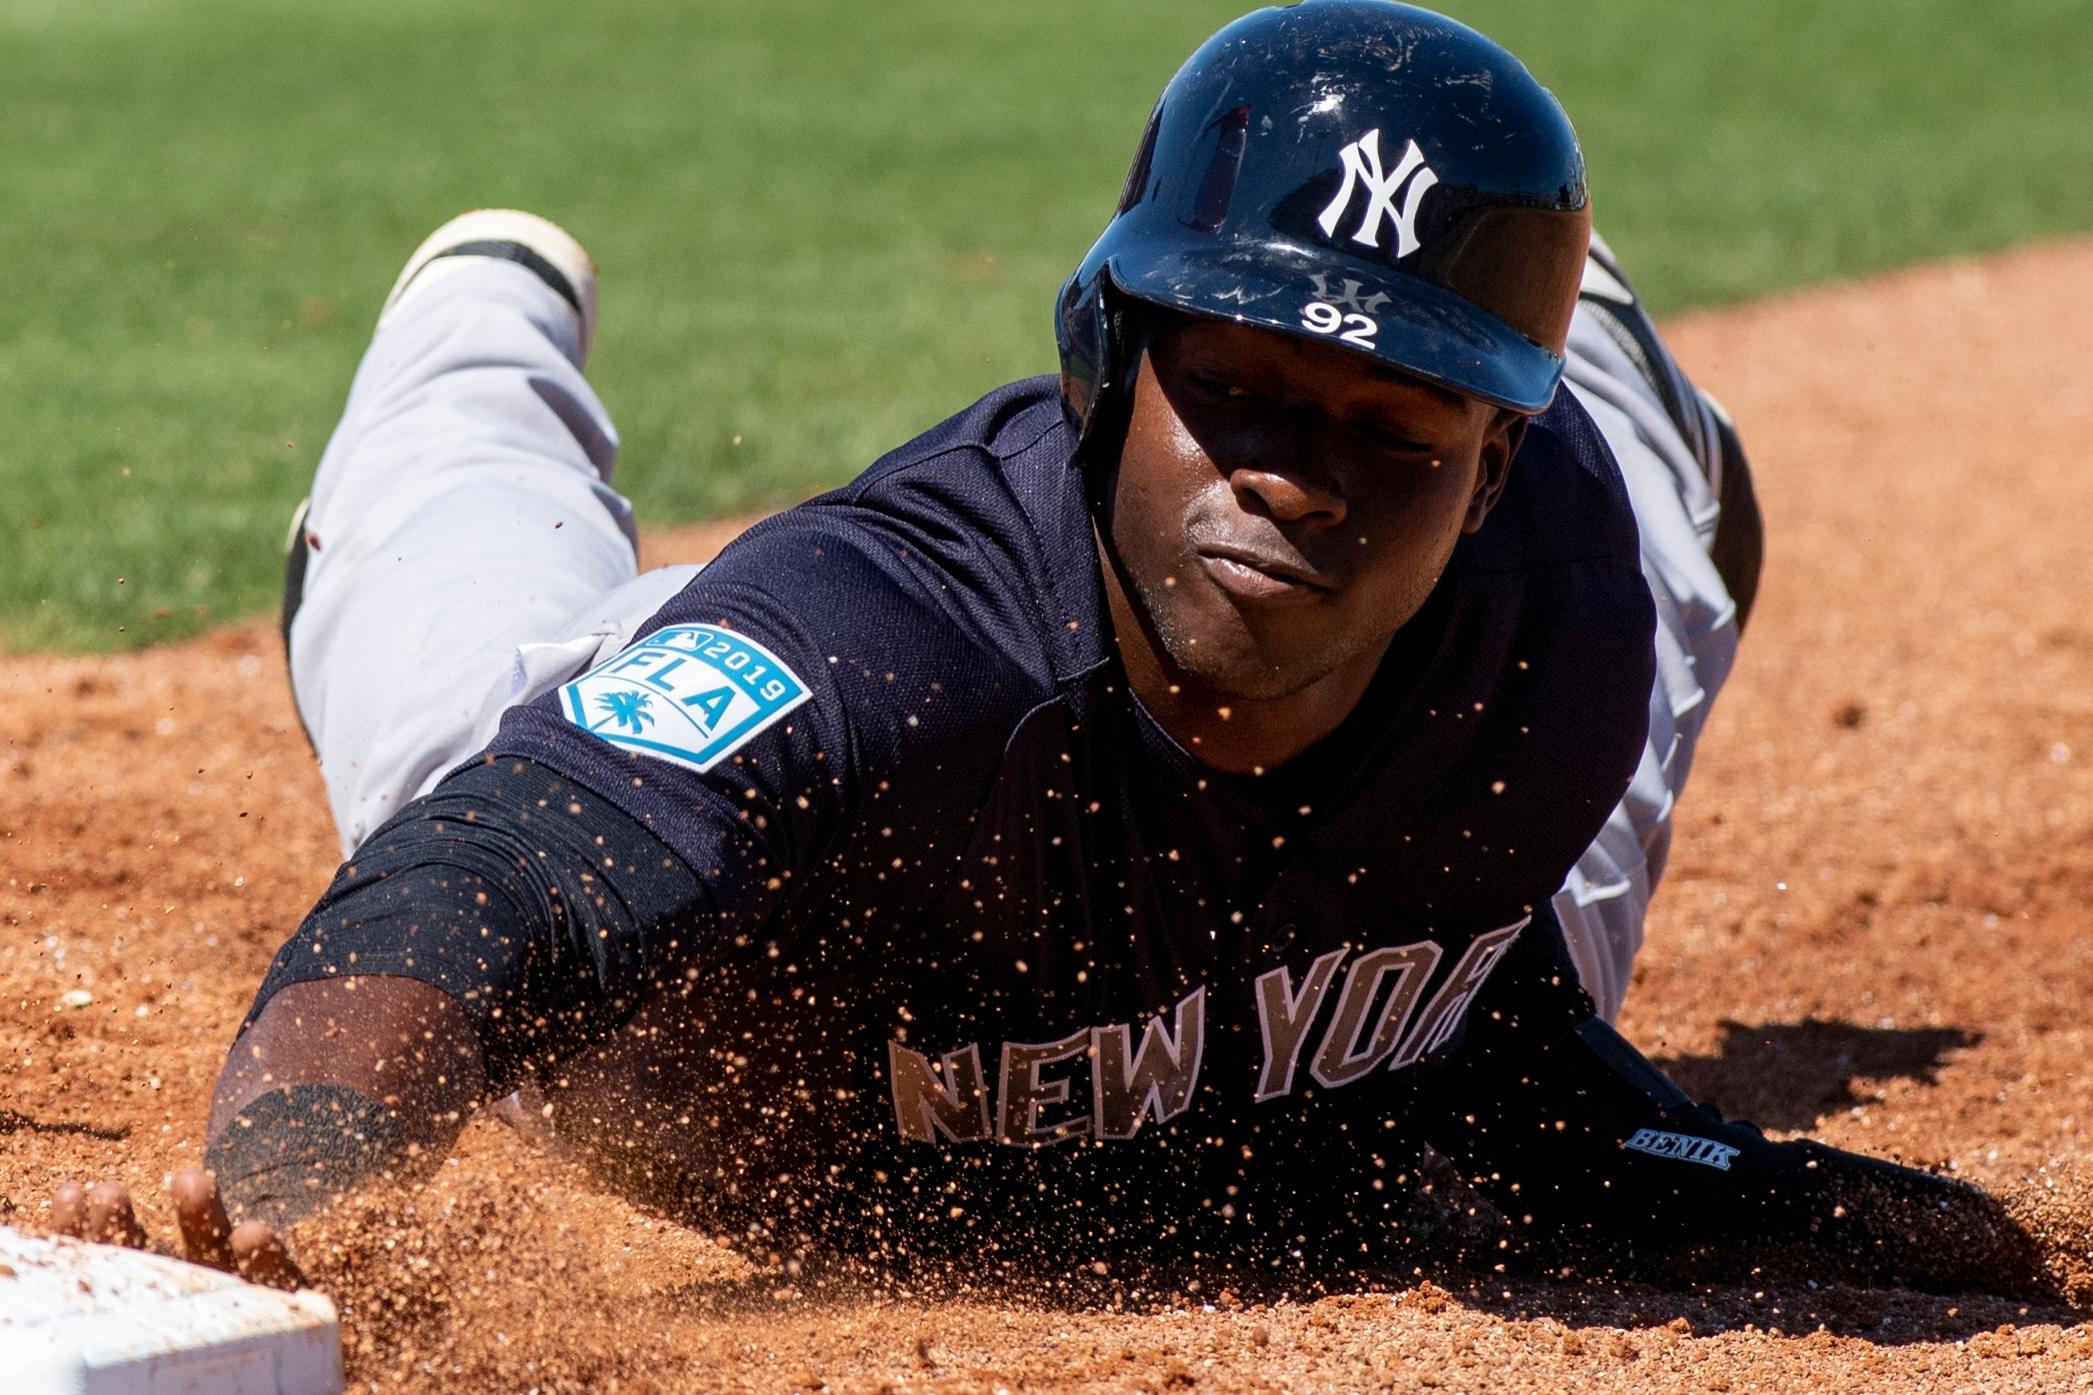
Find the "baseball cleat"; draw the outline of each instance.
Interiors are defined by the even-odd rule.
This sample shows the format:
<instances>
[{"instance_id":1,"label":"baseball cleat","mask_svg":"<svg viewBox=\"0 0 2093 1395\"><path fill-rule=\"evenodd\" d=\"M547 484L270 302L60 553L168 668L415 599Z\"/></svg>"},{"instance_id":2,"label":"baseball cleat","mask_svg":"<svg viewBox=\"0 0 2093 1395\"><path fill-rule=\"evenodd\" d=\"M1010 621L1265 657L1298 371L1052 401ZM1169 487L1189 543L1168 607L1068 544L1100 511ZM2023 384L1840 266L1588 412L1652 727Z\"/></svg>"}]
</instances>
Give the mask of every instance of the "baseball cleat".
<instances>
[{"instance_id":1,"label":"baseball cleat","mask_svg":"<svg viewBox=\"0 0 2093 1395\"><path fill-rule=\"evenodd\" d=\"M580 326L580 358L585 361L593 340L597 315L596 271L590 256L570 234L550 221L531 213L505 209L478 209L456 216L429 235L408 259L382 307L377 326L381 329L402 304L449 272L476 259L506 260L524 266L563 298L576 313Z\"/></svg>"}]
</instances>

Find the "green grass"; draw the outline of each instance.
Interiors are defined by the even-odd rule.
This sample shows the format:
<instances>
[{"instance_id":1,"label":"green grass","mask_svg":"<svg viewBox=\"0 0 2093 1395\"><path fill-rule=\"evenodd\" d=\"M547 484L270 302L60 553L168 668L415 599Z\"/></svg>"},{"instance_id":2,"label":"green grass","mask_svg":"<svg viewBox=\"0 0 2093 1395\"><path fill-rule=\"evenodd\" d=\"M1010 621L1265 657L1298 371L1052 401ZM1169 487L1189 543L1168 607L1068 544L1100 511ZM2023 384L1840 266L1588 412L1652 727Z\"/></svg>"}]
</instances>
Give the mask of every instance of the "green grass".
<instances>
[{"instance_id":1,"label":"green grass","mask_svg":"<svg viewBox=\"0 0 2093 1395\"><path fill-rule=\"evenodd\" d=\"M176 636L274 603L280 532L328 433L383 290L417 238L455 210L484 203L529 206L572 226L605 267L605 327L592 373L626 440L621 479L651 523L758 509L846 478L880 452L1002 380L1051 368L1050 297L1101 224L1153 95L1186 51L1239 8L1235 0L815 4L800 0L355 0L0 0L0 499L0 649L108 649ZM1602 223L1659 309L1733 299L1918 258L2093 226L2093 127L2081 92L2093 64L2093 7L2061 0L1879 0L1874 4L1477 0L1459 13L1512 46L1563 98L1585 139Z\"/></svg>"}]
</instances>

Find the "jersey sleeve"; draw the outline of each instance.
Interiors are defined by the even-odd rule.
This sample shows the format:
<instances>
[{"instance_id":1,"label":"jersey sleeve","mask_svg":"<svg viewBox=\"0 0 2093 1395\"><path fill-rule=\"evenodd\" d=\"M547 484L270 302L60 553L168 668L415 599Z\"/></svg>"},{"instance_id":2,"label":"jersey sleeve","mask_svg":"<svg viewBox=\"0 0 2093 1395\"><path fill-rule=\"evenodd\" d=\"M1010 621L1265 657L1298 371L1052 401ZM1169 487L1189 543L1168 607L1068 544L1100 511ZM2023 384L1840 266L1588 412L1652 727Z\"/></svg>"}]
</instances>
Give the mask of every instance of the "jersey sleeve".
<instances>
[{"instance_id":1,"label":"jersey sleeve","mask_svg":"<svg viewBox=\"0 0 2093 1395\"><path fill-rule=\"evenodd\" d=\"M282 989L303 981L371 975L411 978L438 988L460 1005L475 1028L488 1080L496 1090L623 1025L649 989L689 964L722 954L731 937L706 884L644 827L592 793L527 759L487 759L458 772L373 832L277 954L256 997L248 1022Z\"/></svg>"},{"instance_id":2,"label":"jersey sleeve","mask_svg":"<svg viewBox=\"0 0 2093 1395\"><path fill-rule=\"evenodd\" d=\"M955 753L999 752L1013 704L1027 685L1023 659L1034 643L1031 617L995 576L993 562L941 554L877 517L841 505L784 515L751 531L703 571L617 654L505 718L488 754L526 757L588 788L653 831L711 887L722 914L745 925L761 921L823 868L842 873L854 831L872 819L899 830L966 815L978 790Z\"/></svg>"},{"instance_id":3,"label":"jersey sleeve","mask_svg":"<svg viewBox=\"0 0 2093 1395\"><path fill-rule=\"evenodd\" d=\"M980 792L961 753L1000 753L1002 715L1023 681L1009 676L1027 635L1024 614L952 599L991 586L842 508L757 529L703 572L619 652L528 706L511 709L489 748L368 838L273 964L255 1008L289 983L326 976L380 973L414 977L445 990L473 1016L495 1082L618 1028L653 986L727 954L777 952L793 933L795 900L882 874L867 839L891 858L902 835L921 844L969 813ZM935 894L928 877L882 887L889 908L906 914L905 897Z\"/></svg>"}]
</instances>

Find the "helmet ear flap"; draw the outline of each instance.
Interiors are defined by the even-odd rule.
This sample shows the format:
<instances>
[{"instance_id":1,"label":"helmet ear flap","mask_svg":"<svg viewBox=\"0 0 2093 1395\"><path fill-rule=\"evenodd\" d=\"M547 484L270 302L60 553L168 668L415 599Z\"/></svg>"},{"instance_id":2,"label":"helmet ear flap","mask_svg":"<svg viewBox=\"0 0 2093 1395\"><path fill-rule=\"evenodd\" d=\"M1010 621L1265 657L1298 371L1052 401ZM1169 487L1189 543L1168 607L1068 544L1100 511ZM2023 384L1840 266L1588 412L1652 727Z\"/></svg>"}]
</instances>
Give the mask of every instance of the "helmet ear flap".
<instances>
[{"instance_id":1,"label":"helmet ear flap","mask_svg":"<svg viewBox=\"0 0 2093 1395\"><path fill-rule=\"evenodd\" d=\"M1072 280L1064 298L1061 323L1063 348L1062 401L1078 441L1070 459L1079 466L1116 463L1131 414L1134 379L1144 341L1138 303L1118 291L1108 272L1101 270L1090 288Z\"/></svg>"}]
</instances>

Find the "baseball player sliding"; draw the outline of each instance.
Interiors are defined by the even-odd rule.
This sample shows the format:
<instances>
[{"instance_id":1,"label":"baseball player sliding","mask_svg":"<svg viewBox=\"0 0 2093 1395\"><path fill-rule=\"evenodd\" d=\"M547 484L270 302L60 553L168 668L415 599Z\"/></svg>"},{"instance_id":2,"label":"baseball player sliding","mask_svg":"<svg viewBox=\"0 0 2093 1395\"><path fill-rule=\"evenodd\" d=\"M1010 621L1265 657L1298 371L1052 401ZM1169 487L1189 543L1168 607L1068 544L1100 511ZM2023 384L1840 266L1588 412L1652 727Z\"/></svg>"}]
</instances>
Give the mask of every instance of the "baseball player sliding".
<instances>
[{"instance_id":1,"label":"baseball player sliding","mask_svg":"<svg viewBox=\"0 0 2093 1395\"><path fill-rule=\"evenodd\" d=\"M1590 223L1581 154L1562 110L1509 53L1444 17L1379 0L1309 0L1232 23L1192 56L1156 104L1115 214L1055 307L1062 374L1004 386L823 497L757 524L709 565L636 574L631 509L611 486L616 434L581 371L597 326L595 269L565 232L519 212L467 213L417 249L389 296L295 538L286 616L294 683L350 859L270 968L216 1089L204 1172L176 1180L190 1252L281 1280L295 1273L272 1228L373 1175L440 1160L475 1107L519 1091L619 1186L779 1245L824 1241L880 1253L1132 1250L1309 1265L1393 1243L1427 1144L1532 1235L1644 1246L1797 1242L1896 1271L1948 1264L1941 1237L1892 1224L1883 1205L1987 1213L1964 1185L1804 1141L1777 1143L1688 1099L1612 1029L1699 728L1731 662L1758 565L1757 515L1735 435L1675 366ZM61 1193L60 1224L85 1233L136 1234L121 1187Z\"/></svg>"}]
</instances>

